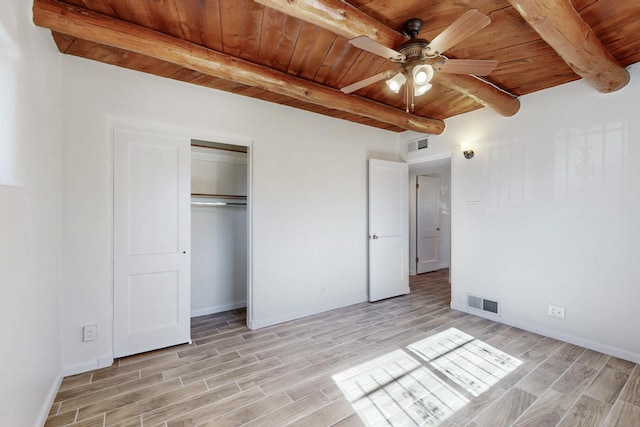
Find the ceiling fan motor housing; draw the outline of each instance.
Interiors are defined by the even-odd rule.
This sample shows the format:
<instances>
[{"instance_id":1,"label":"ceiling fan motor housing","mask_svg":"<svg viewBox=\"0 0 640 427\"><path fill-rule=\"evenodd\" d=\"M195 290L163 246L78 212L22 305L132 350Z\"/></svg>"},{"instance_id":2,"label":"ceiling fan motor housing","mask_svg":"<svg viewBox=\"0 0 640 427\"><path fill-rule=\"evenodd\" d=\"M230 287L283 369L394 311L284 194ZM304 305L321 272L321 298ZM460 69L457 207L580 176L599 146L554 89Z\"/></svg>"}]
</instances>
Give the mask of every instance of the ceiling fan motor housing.
<instances>
[{"instance_id":1,"label":"ceiling fan motor housing","mask_svg":"<svg viewBox=\"0 0 640 427\"><path fill-rule=\"evenodd\" d=\"M412 38L401 45L399 52L405 55L407 62L414 60L420 60L424 59L424 49L428 44L428 40L422 39Z\"/></svg>"}]
</instances>

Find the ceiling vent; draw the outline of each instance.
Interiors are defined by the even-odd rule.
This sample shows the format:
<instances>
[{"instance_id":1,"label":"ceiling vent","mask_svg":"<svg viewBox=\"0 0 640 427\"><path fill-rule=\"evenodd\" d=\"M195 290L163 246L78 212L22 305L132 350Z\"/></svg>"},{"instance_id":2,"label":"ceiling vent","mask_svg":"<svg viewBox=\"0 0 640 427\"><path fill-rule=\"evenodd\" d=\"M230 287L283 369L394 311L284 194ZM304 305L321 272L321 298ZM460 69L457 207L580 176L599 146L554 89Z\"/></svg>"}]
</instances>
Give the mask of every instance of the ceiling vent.
<instances>
[{"instance_id":1,"label":"ceiling vent","mask_svg":"<svg viewBox=\"0 0 640 427\"><path fill-rule=\"evenodd\" d=\"M500 316L499 306L499 303L500 302L473 295L468 294L467 307L472 308Z\"/></svg>"},{"instance_id":2,"label":"ceiling vent","mask_svg":"<svg viewBox=\"0 0 640 427\"><path fill-rule=\"evenodd\" d=\"M408 152L412 152L428 148L428 138L423 138L421 139L413 140L408 142Z\"/></svg>"}]
</instances>

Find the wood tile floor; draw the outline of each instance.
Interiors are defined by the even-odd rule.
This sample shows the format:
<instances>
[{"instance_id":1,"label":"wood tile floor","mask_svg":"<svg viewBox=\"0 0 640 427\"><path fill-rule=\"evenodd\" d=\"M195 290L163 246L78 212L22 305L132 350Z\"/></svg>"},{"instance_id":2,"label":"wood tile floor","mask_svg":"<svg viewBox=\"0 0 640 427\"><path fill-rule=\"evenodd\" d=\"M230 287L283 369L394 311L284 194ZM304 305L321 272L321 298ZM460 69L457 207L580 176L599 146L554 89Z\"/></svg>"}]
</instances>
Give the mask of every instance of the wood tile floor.
<instances>
[{"instance_id":1,"label":"wood tile floor","mask_svg":"<svg viewBox=\"0 0 640 427\"><path fill-rule=\"evenodd\" d=\"M633 363L447 308L450 298L447 269L411 278L411 294L375 303L363 303L255 331L246 329L244 312L239 310L192 319L192 343L117 360L112 367L64 378L45 426L129 426L329 426L344 427L370 425L487 426L640 426L640 368Z\"/></svg>"}]
</instances>

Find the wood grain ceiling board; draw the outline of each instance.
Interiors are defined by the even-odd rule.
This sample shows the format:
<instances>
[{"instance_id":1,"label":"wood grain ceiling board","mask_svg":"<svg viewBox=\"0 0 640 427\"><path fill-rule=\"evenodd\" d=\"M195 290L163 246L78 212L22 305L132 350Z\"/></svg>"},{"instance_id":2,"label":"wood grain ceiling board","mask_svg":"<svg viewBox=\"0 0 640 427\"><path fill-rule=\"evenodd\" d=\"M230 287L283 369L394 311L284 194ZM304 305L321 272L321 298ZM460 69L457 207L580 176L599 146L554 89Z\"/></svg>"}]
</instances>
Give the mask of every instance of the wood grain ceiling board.
<instances>
[{"instance_id":1,"label":"wood grain ceiling board","mask_svg":"<svg viewBox=\"0 0 640 427\"><path fill-rule=\"evenodd\" d=\"M282 72L288 72L291 63L292 54L297 43L303 26L306 25L301 21L287 16L271 9L265 8L262 24L260 44L257 61L261 64Z\"/></svg>"},{"instance_id":2,"label":"wood grain ceiling board","mask_svg":"<svg viewBox=\"0 0 640 427\"><path fill-rule=\"evenodd\" d=\"M312 82L336 89L386 70L397 68L395 64L351 46L346 39L329 31L248 0L63 0L68 4L131 23ZM348 0L350 4L390 28L398 29L406 19L416 17L423 19L424 25L419 37L432 39L466 11L475 7L493 20L490 25L444 53L450 58L493 59L500 63L485 80L513 94L519 96L580 79L549 45L545 43L506 0L469 0L429 2L422 0L393 1L389 0ZM55 42L61 52L135 70L243 95L394 131L403 131L399 127L377 120L316 105L284 95L274 94L261 89L202 74L175 64L53 32ZM610 52L624 67L640 61L640 2L625 0L573 0L574 6ZM481 105L458 92L437 84L437 74L433 89L416 100L415 114L420 117L443 119L478 109ZM388 105L401 111L405 108L403 95L390 92L382 81L357 91L353 96Z\"/></svg>"},{"instance_id":3,"label":"wood grain ceiling board","mask_svg":"<svg viewBox=\"0 0 640 427\"><path fill-rule=\"evenodd\" d=\"M196 44L198 44L219 52L223 51L223 45L221 27L221 22L220 5L218 0L201 0L197 1L189 0L175 0L175 4L183 32L184 39Z\"/></svg>"}]
</instances>

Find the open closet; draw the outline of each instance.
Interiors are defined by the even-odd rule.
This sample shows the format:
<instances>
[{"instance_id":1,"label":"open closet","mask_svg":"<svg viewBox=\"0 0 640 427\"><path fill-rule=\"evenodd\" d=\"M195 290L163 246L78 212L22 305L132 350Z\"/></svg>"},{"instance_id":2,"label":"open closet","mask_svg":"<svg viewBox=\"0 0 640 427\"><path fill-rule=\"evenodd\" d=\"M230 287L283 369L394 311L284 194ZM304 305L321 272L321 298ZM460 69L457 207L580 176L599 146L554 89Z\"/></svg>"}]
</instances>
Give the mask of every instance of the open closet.
<instances>
[{"instance_id":1,"label":"open closet","mask_svg":"<svg viewBox=\"0 0 640 427\"><path fill-rule=\"evenodd\" d=\"M248 158L247 147L193 140L191 144L191 317L200 316L245 307L247 298L247 168Z\"/></svg>"}]
</instances>

